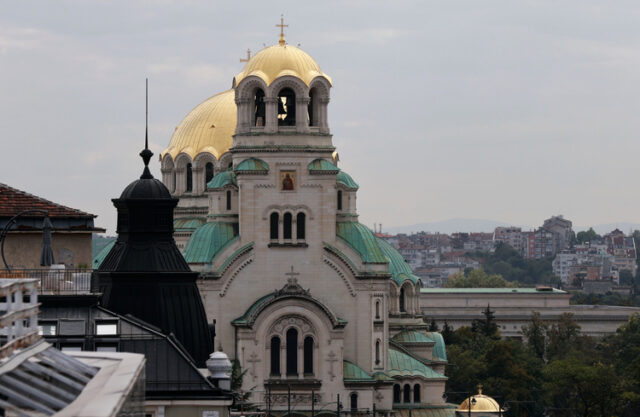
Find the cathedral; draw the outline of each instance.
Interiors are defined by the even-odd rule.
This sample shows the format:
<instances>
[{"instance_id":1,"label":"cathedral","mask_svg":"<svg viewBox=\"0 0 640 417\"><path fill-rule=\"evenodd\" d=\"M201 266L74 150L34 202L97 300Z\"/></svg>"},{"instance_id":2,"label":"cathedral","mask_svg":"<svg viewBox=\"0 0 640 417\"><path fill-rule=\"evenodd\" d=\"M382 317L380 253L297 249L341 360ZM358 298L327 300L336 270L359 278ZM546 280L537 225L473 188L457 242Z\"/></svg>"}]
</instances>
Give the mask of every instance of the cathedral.
<instances>
[{"instance_id":1,"label":"cathedral","mask_svg":"<svg viewBox=\"0 0 640 417\"><path fill-rule=\"evenodd\" d=\"M273 415L323 413L365 414L439 416L454 415L455 409L444 402L446 350L440 333L428 332L419 309L420 282L399 253L358 221L357 201L358 183L339 167L339 159L332 140L328 114L332 80L307 52L286 43L281 21L279 42L247 58L244 69L232 79L232 88L207 99L192 110L176 128L170 142L160 156L163 183L179 201L174 213L174 237L191 269L199 273L198 286L209 321L216 320L216 342L230 357L238 360L244 371L243 390L252 393L250 400L268 408Z\"/></svg>"}]
</instances>

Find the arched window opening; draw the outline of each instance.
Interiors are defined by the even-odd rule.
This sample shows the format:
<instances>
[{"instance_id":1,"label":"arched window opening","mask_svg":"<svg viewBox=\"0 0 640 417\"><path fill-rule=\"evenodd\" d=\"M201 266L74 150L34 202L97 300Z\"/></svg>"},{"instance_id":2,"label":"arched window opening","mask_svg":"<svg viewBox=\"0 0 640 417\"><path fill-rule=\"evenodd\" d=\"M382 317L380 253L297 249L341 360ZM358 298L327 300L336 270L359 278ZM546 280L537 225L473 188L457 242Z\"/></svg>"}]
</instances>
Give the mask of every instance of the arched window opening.
<instances>
[{"instance_id":1,"label":"arched window opening","mask_svg":"<svg viewBox=\"0 0 640 417\"><path fill-rule=\"evenodd\" d=\"M375 319L380 319L380 301L378 300L376 300L375 307Z\"/></svg>"},{"instance_id":2,"label":"arched window opening","mask_svg":"<svg viewBox=\"0 0 640 417\"><path fill-rule=\"evenodd\" d=\"M292 239L292 214L288 212L284 214L283 219L283 238L286 239Z\"/></svg>"},{"instance_id":3,"label":"arched window opening","mask_svg":"<svg viewBox=\"0 0 640 417\"><path fill-rule=\"evenodd\" d=\"M413 402L416 403L420 403L421 401L421 391L420 386L419 384L415 384L413 388Z\"/></svg>"},{"instance_id":4,"label":"arched window opening","mask_svg":"<svg viewBox=\"0 0 640 417\"><path fill-rule=\"evenodd\" d=\"M305 225L306 217L304 213L300 212L299 214L298 212L296 219L297 227L296 238L300 240L304 240L305 238Z\"/></svg>"},{"instance_id":5,"label":"arched window opening","mask_svg":"<svg viewBox=\"0 0 640 417\"><path fill-rule=\"evenodd\" d=\"M380 358L380 340L377 340L375 346L375 364L378 365L379 365L381 361Z\"/></svg>"},{"instance_id":6,"label":"arched window opening","mask_svg":"<svg viewBox=\"0 0 640 417\"><path fill-rule=\"evenodd\" d=\"M317 126L317 121L315 115L314 117L315 104L316 96L317 96L315 87L311 89L309 93L310 99L308 106L308 125L311 126Z\"/></svg>"},{"instance_id":7,"label":"arched window opening","mask_svg":"<svg viewBox=\"0 0 640 417\"><path fill-rule=\"evenodd\" d=\"M337 210L341 210L343 209L342 198L342 190L338 190L337 193Z\"/></svg>"},{"instance_id":8,"label":"arched window opening","mask_svg":"<svg viewBox=\"0 0 640 417\"><path fill-rule=\"evenodd\" d=\"M358 397L357 393L352 393L350 396L350 408L352 412L355 411L357 411L358 405Z\"/></svg>"},{"instance_id":9,"label":"arched window opening","mask_svg":"<svg viewBox=\"0 0 640 417\"><path fill-rule=\"evenodd\" d=\"M254 97L254 110L253 125L261 127L264 126L265 114L265 104L264 99L265 95L262 89L256 89Z\"/></svg>"},{"instance_id":10,"label":"arched window opening","mask_svg":"<svg viewBox=\"0 0 640 417\"><path fill-rule=\"evenodd\" d=\"M228 166L228 170L232 170L233 166L233 162L229 162Z\"/></svg>"},{"instance_id":11,"label":"arched window opening","mask_svg":"<svg viewBox=\"0 0 640 417\"><path fill-rule=\"evenodd\" d=\"M192 168L192 164L188 163L186 167L186 190L187 192L191 192L193 188Z\"/></svg>"},{"instance_id":12,"label":"arched window opening","mask_svg":"<svg viewBox=\"0 0 640 417\"><path fill-rule=\"evenodd\" d=\"M399 302L399 306L400 312L406 312L406 300L405 289L403 288L400 289Z\"/></svg>"},{"instance_id":13,"label":"arched window opening","mask_svg":"<svg viewBox=\"0 0 640 417\"><path fill-rule=\"evenodd\" d=\"M297 363L298 361L298 331L294 328L290 328L286 334L286 365L287 369L286 371L287 375L297 375L298 371Z\"/></svg>"},{"instance_id":14,"label":"arched window opening","mask_svg":"<svg viewBox=\"0 0 640 417\"><path fill-rule=\"evenodd\" d=\"M283 88L278 95L278 126L296 126L296 99L294 91L290 88Z\"/></svg>"},{"instance_id":15,"label":"arched window opening","mask_svg":"<svg viewBox=\"0 0 640 417\"><path fill-rule=\"evenodd\" d=\"M409 384L405 384L403 390L403 402L406 403L410 403L411 401L411 388Z\"/></svg>"},{"instance_id":16,"label":"arched window opening","mask_svg":"<svg viewBox=\"0 0 640 417\"><path fill-rule=\"evenodd\" d=\"M401 401L401 388L399 384L395 384L393 388L393 402L396 403L400 403Z\"/></svg>"},{"instance_id":17,"label":"arched window opening","mask_svg":"<svg viewBox=\"0 0 640 417\"><path fill-rule=\"evenodd\" d=\"M281 342L279 337L275 336L271 339L270 350L270 357L271 367L270 374L273 376L279 376L281 372L280 369L280 354Z\"/></svg>"},{"instance_id":18,"label":"arched window opening","mask_svg":"<svg viewBox=\"0 0 640 417\"><path fill-rule=\"evenodd\" d=\"M231 197L232 193L231 190L227 190L226 193L226 210L231 210Z\"/></svg>"},{"instance_id":19,"label":"arched window opening","mask_svg":"<svg viewBox=\"0 0 640 417\"><path fill-rule=\"evenodd\" d=\"M279 215L279 214L275 212L270 214L270 239L275 240L279 239L278 238Z\"/></svg>"},{"instance_id":20,"label":"arched window opening","mask_svg":"<svg viewBox=\"0 0 640 417\"><path fill-rule=\"evenodd\" d=\"M208 183L213 179L214 175L214 167L213 163L209 162L205 164L205 188Z\"/></svg>"},{"instance_id":21,"label":"arched window opening","mask_svg":"<svg viewBox=\"0 0 640 417\"><path fill-rule=\"evenodd\" d=\"M304 365L303 370L304 374L310 375L313 374L313 352L314 342L312 336L308 336L304 338L303 355L303 359Z\"/></svg>"}]
</instances>

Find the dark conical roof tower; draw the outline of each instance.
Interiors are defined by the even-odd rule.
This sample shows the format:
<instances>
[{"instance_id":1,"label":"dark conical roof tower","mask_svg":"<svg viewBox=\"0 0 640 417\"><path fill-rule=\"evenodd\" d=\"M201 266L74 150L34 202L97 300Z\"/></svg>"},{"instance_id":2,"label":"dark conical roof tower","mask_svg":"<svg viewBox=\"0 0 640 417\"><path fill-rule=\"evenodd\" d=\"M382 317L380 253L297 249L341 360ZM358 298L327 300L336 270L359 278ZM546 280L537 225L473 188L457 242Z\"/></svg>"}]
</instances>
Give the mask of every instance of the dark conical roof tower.
<instances>
[{"instance_id":1,"label":"dark conical roof tower","mask_svg":"<svg viewBox=\"0 0 640 417\"><path fill-rule=\"evenodd\" d=\"M142 176L126 187L119 198L111 200L118 211L117 231L118 235L117 241L97 270L103 306L120 314L130 314L161 329L166 334L172 333L191 355L199 367L204 367L206 359L213 350L212 340L200 294L196 285L197 273L192 272L176 245L173 236L173 211L179 199L172 198L165 185L151 175L148 164L153 154L148 148L148 133L146 133L144 150L140 154L145 164Z\"/></svg>"}]
</instances>

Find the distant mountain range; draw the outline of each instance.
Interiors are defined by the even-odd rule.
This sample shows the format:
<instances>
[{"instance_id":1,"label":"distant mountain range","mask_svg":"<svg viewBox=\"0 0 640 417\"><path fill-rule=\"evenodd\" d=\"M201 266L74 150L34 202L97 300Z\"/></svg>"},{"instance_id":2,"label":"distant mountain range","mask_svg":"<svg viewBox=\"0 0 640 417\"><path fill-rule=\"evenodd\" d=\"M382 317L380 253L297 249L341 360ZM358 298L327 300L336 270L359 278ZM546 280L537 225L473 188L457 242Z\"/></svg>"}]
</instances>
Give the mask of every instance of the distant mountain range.
<instances>
[{"instance_id":1,"label":"distant mountain range","mask_svg":"<svg viewBox=\"0 0 640 417\"><path fill-rule=\"evenodd\" d=\"M449 234L459 232L493 232L496 227L503 226L513 226L520 227L524 230L532 230L542 224L542 220L536 227L525 225L515 225L508 223L499 221L484 219L477 219L455 218L439 221L415 224L411 225L386 228L383 227L383 233L395 234L402 233L409 234L423 231L425 232ZM625 222L601 224L590 226L573 226L575 232L587 230L591 227L599 234L605 234L617 228L627 234L631 231L636 230L640 230L640 223Z\"/></svg>"}]
</instances>

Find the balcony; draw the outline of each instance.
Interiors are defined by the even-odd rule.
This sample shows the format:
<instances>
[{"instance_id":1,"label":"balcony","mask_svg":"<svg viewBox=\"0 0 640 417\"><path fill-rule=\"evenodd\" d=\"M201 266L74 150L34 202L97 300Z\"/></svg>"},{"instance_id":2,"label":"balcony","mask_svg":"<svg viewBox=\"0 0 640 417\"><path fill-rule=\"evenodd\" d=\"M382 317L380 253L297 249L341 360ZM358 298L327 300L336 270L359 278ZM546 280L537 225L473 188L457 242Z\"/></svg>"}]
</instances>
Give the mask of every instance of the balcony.
<instances>
[{"instance_id":1,"label":"balcony","mask_svg":"<svg viewBox=\"0 0 640 417\"><path fill-rule=\"evenodd\" d=\"M37 287L39 295L78 295L95 293L96 285L92 286L92 269L72 269L60 268L54 266L50 268L26 269L0 269L0 278L5 279L35 279L38 283Z\"/></svg>"}]
</instances>

